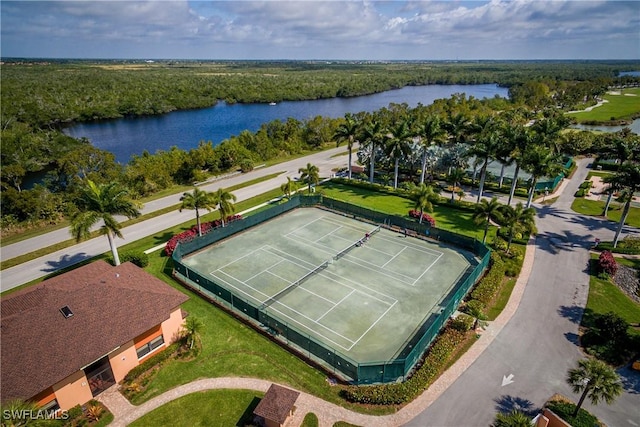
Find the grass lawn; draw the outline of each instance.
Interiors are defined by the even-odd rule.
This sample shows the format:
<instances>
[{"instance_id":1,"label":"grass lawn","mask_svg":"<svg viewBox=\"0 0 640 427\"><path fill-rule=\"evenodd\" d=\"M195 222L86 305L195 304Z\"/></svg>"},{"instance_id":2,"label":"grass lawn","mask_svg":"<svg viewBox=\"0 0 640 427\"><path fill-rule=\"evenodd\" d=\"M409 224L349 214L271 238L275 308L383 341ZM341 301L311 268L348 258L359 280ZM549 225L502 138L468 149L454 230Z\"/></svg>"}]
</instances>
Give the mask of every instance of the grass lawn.
<instances>
[{"instance_id":1,"label":"grass lawn","mask_svg":"<svg viewBox=\"0 0 640 427\"><path fill-rule=\"evenodd\" d=\"M253 411L263 396L262 393L246 390L231 390L223 389L198 392L181 397L154 410L130 424L131 427L142 427L147 426L151 427L169 425L176 427L182 426L187 427L205 426L210 427L248 426L253 420Z\"/></svg>"},{"instance_id":2,"label":"grass lawn","mask_svg":"<svg viewBox=\"0 0 640 427\"><path fill-rule=\"evenodd\" d=\"M589 111L573 113L567 113L568 116L575 118L578 122L595 121L606 121L624 119L629 119L635 114L640 113L640 88L629 88L623 90L622 95L616 95L606 94L602 97L608 102Z\"/></svg>"},{"instance_id":3,"label":"grass lawn","mask_svg":"<svg viewBox=\"0 0 640 427\"><path fill-rule=\"evenodd\" d=\"M605 202L585 199L577 196L571 206L572 210L578 213L591 216L601 216L605 206ZM640 228L640 208L631 207L625 224L636 228ZM608 212L608 219L615 222L619 222L621 217L623 205L615 202L611 202Z\"/></svg>"},{"instance_id":4,"label":"grass lawn","mask_svg":"<svg viewBox=\"0 0 640 427\"><path fill-rule=\"evenodd\" d=\"M370 209L400 216L408 217L408 211L412 209L414 204L411 200L398 196L385 194L375 191L333 182L329 182L322 185L320 189L323 194L334 199L341 200ZM473 222L471 212L452 208L444 205L434 205L434 213L429 213L436 221L436 227L461 234L481 240L483 236L483 228ZM490 226L487 239L490 243L495 237L497 227Z\"/></svg>"},{"instance_id":5,"label":"grass lawn","mask_svg":"<svg viewBox=\"0 0 640 427\"><path fill-rule=\"evenodd\" d=\"M594 315L612 312L616 313L629 323L635 325L640 323L640 305L632 300L625 294L614 284L607 280L603 280L592 274L590 278L589 294L584 316L582 320L582 326L589 327L593 325ZM638 268L640 260L624 260L621 258L615 258L618 262ZM631 333L640 336L640 329L634 328ZM592 260L597 260L598 254L592 254Z\"/></svg>"}]
</instances>

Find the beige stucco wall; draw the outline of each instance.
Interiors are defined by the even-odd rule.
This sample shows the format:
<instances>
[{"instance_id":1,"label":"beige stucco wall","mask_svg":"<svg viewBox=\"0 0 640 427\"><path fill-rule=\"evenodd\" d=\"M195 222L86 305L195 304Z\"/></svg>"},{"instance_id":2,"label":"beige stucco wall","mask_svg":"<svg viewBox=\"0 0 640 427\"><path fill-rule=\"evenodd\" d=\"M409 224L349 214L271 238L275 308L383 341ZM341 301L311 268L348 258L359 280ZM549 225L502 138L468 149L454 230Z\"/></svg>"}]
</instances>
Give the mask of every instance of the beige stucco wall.
<instances>
[{"instance_id":1,"label":"beige stucco wall","mask_svg":"<svg viewBox=\"0 0 640 427\"><path fill-rule=\"evenodd\" d=\"M139 364L138 359L133 340L131 340L109 355L109 360L114 376L116 382L120 382L130 370Z\"/></svg>"},{"instance_id":2,"label":"beige stucco wall","mask_svg":"<svg viewBox=\"0 0 640 427\"><path fill-rule=\"evenodd\" d=\"M546 417L549 421L547 425L549 427L571 427L571 425L566 422L553 412L550 410L545 408L543 412L544 417Z\"/></svg>"},{"instance_id":3,"label":"beige stucco wall","mask_svg":"<svg viewBox=\"0 0 640 427\"><path fill-rule=\"evenodd\" d=\"M79 404L81 405L87 402L93 398L87 379L83 371L78 371L59 382L52 387L59 405L62 410L67 410Z\"/></svg>"},{"instance_id":4,"label":"beige stucco wall","mask_svg":"<svg viewBox=\"0 0 640 427\"><path fill-rule=\"evenodd\" d=\"M180 308L178 308L172 312L169 318L163 322L161 326L166 346L168 345L176 340L179 336L180 331L182 327L184 319L182 317L182 313Z\"/></svg>"}]
</instances>

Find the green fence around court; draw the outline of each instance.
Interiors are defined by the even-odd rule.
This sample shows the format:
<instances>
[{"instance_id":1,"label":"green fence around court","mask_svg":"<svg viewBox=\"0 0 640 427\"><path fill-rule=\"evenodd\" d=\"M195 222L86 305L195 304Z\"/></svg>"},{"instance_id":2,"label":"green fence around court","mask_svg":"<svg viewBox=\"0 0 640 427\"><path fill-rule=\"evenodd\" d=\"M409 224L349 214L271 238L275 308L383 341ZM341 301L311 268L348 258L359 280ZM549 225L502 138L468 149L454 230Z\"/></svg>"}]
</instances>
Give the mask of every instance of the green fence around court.
<instances>
[{"instance_id":1,"label":"green fence around court","mask_svg":"<svg viewBox=\"0 0 640 427\"><path fill-rule=\"evenodd\" d=\"M212 299L218 304L241 315L253 324L265 329L304 356L317 361L336 374L346 377L356 384L386 383L406 379L423 354L460 303L488 266L490 257L490 250L477 240L421 224L410 219L389 215L318 195L306 196L297 196L286 202L216 229L190 242L178 245L173 253L174 273L185 285ZM216 282L212 276L205 277L182 263L182 257L294 209L306 206L319 206L341 214L408 231L424 238L433 238L471 251L481 260L477 265L469 267L461 279L441 301L438 312L430 314L404 345L395 360L363 363L355 361L329 346L302 332L294 326L271 316L268 307L258 307Z\"/></svg>"}]
</instances>

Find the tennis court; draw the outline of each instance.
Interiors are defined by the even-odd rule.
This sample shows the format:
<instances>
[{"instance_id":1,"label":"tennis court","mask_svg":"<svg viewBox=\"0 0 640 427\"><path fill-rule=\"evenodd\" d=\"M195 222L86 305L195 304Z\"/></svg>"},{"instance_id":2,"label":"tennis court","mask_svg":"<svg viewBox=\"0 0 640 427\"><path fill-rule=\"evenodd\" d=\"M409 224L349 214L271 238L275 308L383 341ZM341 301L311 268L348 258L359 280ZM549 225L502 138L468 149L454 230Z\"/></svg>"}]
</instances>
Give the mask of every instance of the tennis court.
<instances>
[{"instance_id":1,"label":"tennis court","mask_svg":"<svg viewBox=\"0 0 640 427\"><path fill-rule=\"evenodd\" d=\"M439 312L442 299L468 270L479 263L472 253L448 247L440 243L415 238L319 208L305 208L294 210L191 254L183 259L185 265L254 305L288 326L321 342L326 346L360 363L390 360L397 356L405 344L430 314Z\"/></svg>"}]
</instances>

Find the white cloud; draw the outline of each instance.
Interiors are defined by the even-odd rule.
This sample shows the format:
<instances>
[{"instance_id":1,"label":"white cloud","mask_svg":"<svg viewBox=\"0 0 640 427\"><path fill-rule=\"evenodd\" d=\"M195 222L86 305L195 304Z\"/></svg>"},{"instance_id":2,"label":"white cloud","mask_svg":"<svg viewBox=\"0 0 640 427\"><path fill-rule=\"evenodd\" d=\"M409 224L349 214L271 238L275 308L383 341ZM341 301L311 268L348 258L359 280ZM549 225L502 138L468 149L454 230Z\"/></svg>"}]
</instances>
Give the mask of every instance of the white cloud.
<instances>
[{"instance_id":1,"label":"white cloud","mask_svg":"<svg viewBox=\"0 0 640 427\"><path fill-rule=\"evenodd\" d=\"M469 1L295 1L88 1L49 1L39 2L2 0L2 55L7 56L75 56L148 57L149 52L164 57L233 58L300 58L415 59L478 58L496 59L521 58L640 58L640 1L569 1L493 0L489 2Z\"/></svg>"}]
</instances>

